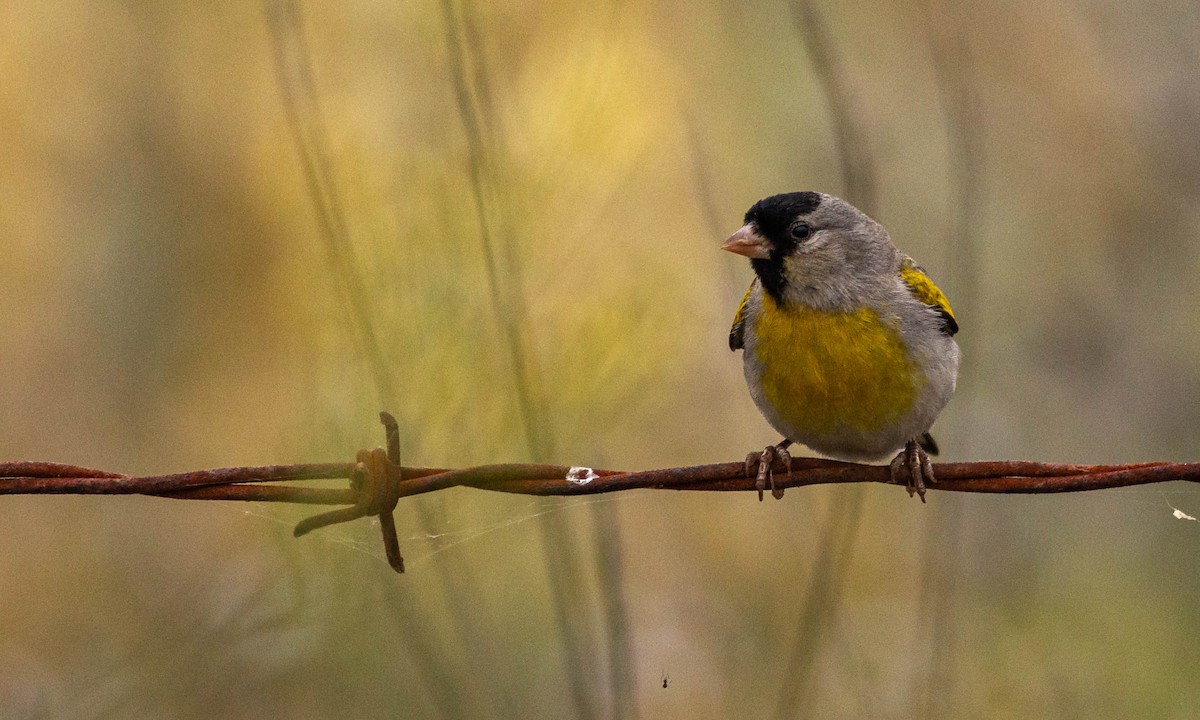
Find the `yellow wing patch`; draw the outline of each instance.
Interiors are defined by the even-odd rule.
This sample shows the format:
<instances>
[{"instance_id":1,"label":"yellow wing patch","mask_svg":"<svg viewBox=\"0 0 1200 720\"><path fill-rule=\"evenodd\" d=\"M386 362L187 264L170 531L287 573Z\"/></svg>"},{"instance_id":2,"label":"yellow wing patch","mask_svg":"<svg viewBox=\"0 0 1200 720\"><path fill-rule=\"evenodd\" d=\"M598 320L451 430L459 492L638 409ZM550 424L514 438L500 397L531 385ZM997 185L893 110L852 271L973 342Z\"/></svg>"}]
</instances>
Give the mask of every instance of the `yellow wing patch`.
<instances>
[{"instance_id":1,"label":"yellow wing patch","mask_svg":"<svg viewBox=\"0 0 1200 720\"><path fill-rule=\"evenodd\" d=\"M906 256L901 262L899 270L901 277L913 293L921 302L937 311L942 316L944 323L943 328L948 335L954 335L959 329L953 312L945 295L912 259Z\"/></svg>"},{"instance_id":2,"label":"yellow wing patch","mask_svg":"<svg viewBox=\"0 0 1200 720\"><path fill-rule=\"evenodd\" d=\"M745 312L752 292L758 280L755 278L744 295L736 311L732 326L729 335L729 346L731 351L735 351L744 348L744 342L743 337L745 318Z\"/></svg>"}]
</instances>

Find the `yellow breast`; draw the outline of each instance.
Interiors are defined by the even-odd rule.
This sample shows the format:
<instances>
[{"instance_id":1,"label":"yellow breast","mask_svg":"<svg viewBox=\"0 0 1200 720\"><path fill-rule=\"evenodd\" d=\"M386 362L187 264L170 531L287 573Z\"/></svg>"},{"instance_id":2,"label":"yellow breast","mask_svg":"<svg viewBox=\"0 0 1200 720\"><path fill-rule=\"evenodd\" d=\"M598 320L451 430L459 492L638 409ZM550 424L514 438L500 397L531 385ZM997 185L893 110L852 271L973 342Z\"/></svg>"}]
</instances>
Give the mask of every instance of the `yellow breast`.
<instances>
[{"instance_id":1,"label":"yellow breast","mask_svg":"<svg viewBox=\"0 0 1200 720\"><path fill-rule=\"evenodd\" d=\"M884 322L874 310L865 308L852 312L828 312L805 307L782 308L764 293L762 299L762 310L754 323L755 355L762 367L761 392L777 413L800 432L816 436L844 429L868 432L896 423L913 405L924 381L907 354L897 328Z\"/></svg>"}]
</instances>

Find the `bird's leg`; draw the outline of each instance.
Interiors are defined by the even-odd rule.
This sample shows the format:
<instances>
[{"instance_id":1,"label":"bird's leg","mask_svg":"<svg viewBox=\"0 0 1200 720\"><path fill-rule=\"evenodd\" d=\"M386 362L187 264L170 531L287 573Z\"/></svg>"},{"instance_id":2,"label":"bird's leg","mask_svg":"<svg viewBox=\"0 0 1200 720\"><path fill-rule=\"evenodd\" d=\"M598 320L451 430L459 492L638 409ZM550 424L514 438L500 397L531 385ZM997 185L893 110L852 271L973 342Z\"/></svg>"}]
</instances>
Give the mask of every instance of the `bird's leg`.
<instances>
[{"instance_id":1,"label":"bird's leg","mask_svg":"<svg viewBox=\"0 0 1200 720\"><path fill-rule=\"evenodd\" d=\"M785 472L785 480L790 480L791 474L791 456L787 449L792 444L791 440L784 438L781 442L775 445L775 456L782 462ZM772 494L775 499L782 499L784 492L784 488L776 489L772 475L771 484Z\"/></svg>"},{"instance_id":2,"label":"bird's leg","mask_svg":"<svg viewBox=\"0 0 1200 720\"><path fill-rule=\"evenodd\" d=\"M890 465L891 476L894 483L905 485L910 497L917 493L924 504L927 485L932 485L936 482L929 456L916 440L909 440L904 448L892 461Z\"/></svg>"},{"instance_id":3,"label":"bird's leg","mask_svg":"<svg viewBox=\"0 0 1200 720\"><path fill-rule=\"evenodd\" d=\"M750 453L747 457L745 463L746 473L748 477L756 463L758 466L755 485L759 496L759 501L763 501L763 492L769 485L773 498L782 499L785 489L776 487L774 479L773 466L777 459L782 461L786 474L790 479L791 469L791 458L787 448L793 442L786 438L776 445L768 445L762 453Z\"/></svg>"}]
</instances>

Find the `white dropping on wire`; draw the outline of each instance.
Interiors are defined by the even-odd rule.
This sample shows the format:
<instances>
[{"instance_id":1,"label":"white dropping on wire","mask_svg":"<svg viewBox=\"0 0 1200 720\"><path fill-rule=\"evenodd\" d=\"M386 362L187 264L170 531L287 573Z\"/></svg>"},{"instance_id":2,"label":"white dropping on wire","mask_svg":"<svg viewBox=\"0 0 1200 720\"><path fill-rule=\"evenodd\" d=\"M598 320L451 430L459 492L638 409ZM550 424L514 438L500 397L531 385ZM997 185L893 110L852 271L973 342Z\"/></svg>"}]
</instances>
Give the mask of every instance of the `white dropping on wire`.
<instances>
[{"instance_id":1,"label":"white dropping on wire","mask_svg":"<svg viewBox=\"0 0 1200 720\"><path fill-rule=\"evenodd\" d=\"M589 483L599 477L591 467L572 466L568 471L565 479L570 483L578 485L584 485Z\"/></svg>"}]
</instances>

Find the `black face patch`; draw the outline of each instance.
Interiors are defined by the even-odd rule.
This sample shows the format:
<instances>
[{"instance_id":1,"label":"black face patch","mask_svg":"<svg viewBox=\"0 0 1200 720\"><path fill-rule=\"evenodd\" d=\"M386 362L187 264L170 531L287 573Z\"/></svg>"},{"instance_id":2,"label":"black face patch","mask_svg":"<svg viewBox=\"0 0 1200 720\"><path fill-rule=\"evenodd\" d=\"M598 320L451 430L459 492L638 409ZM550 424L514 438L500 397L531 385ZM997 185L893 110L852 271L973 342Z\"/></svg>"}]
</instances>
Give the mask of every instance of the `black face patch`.
<instances>
[{"instance_id":1,"label":"black face patch","mask_svg":"<svg viewBox=\"0 0 1200 720\"><path fill-rule=\"evenodd\" d=\"M744 219L745 223L753 222L763 235L774 241L777 235L784 235L795 218L812 213L820 204L821 196L815 192L796 192L776 195L761 200L754 204L747 212Z\"/></svg>"},{"instance_id":2,"label":"black face patch","mask_svg":"<svg viewBox=\"0 0 1200 720\"><path fill-rule=\"evenodd\" d=\"M796 192L776 195L758 201L746 213L744 222L755 226L760 234L768 240L772 247L769 258L752 260L751 264L763 285L765 291L778 303L782 303L786 279L784 272L784 259L795 250L799 242L789 231L796 218L812 213L820 205L821 197L817 192Z\"/></svg>"}]
</instances>

